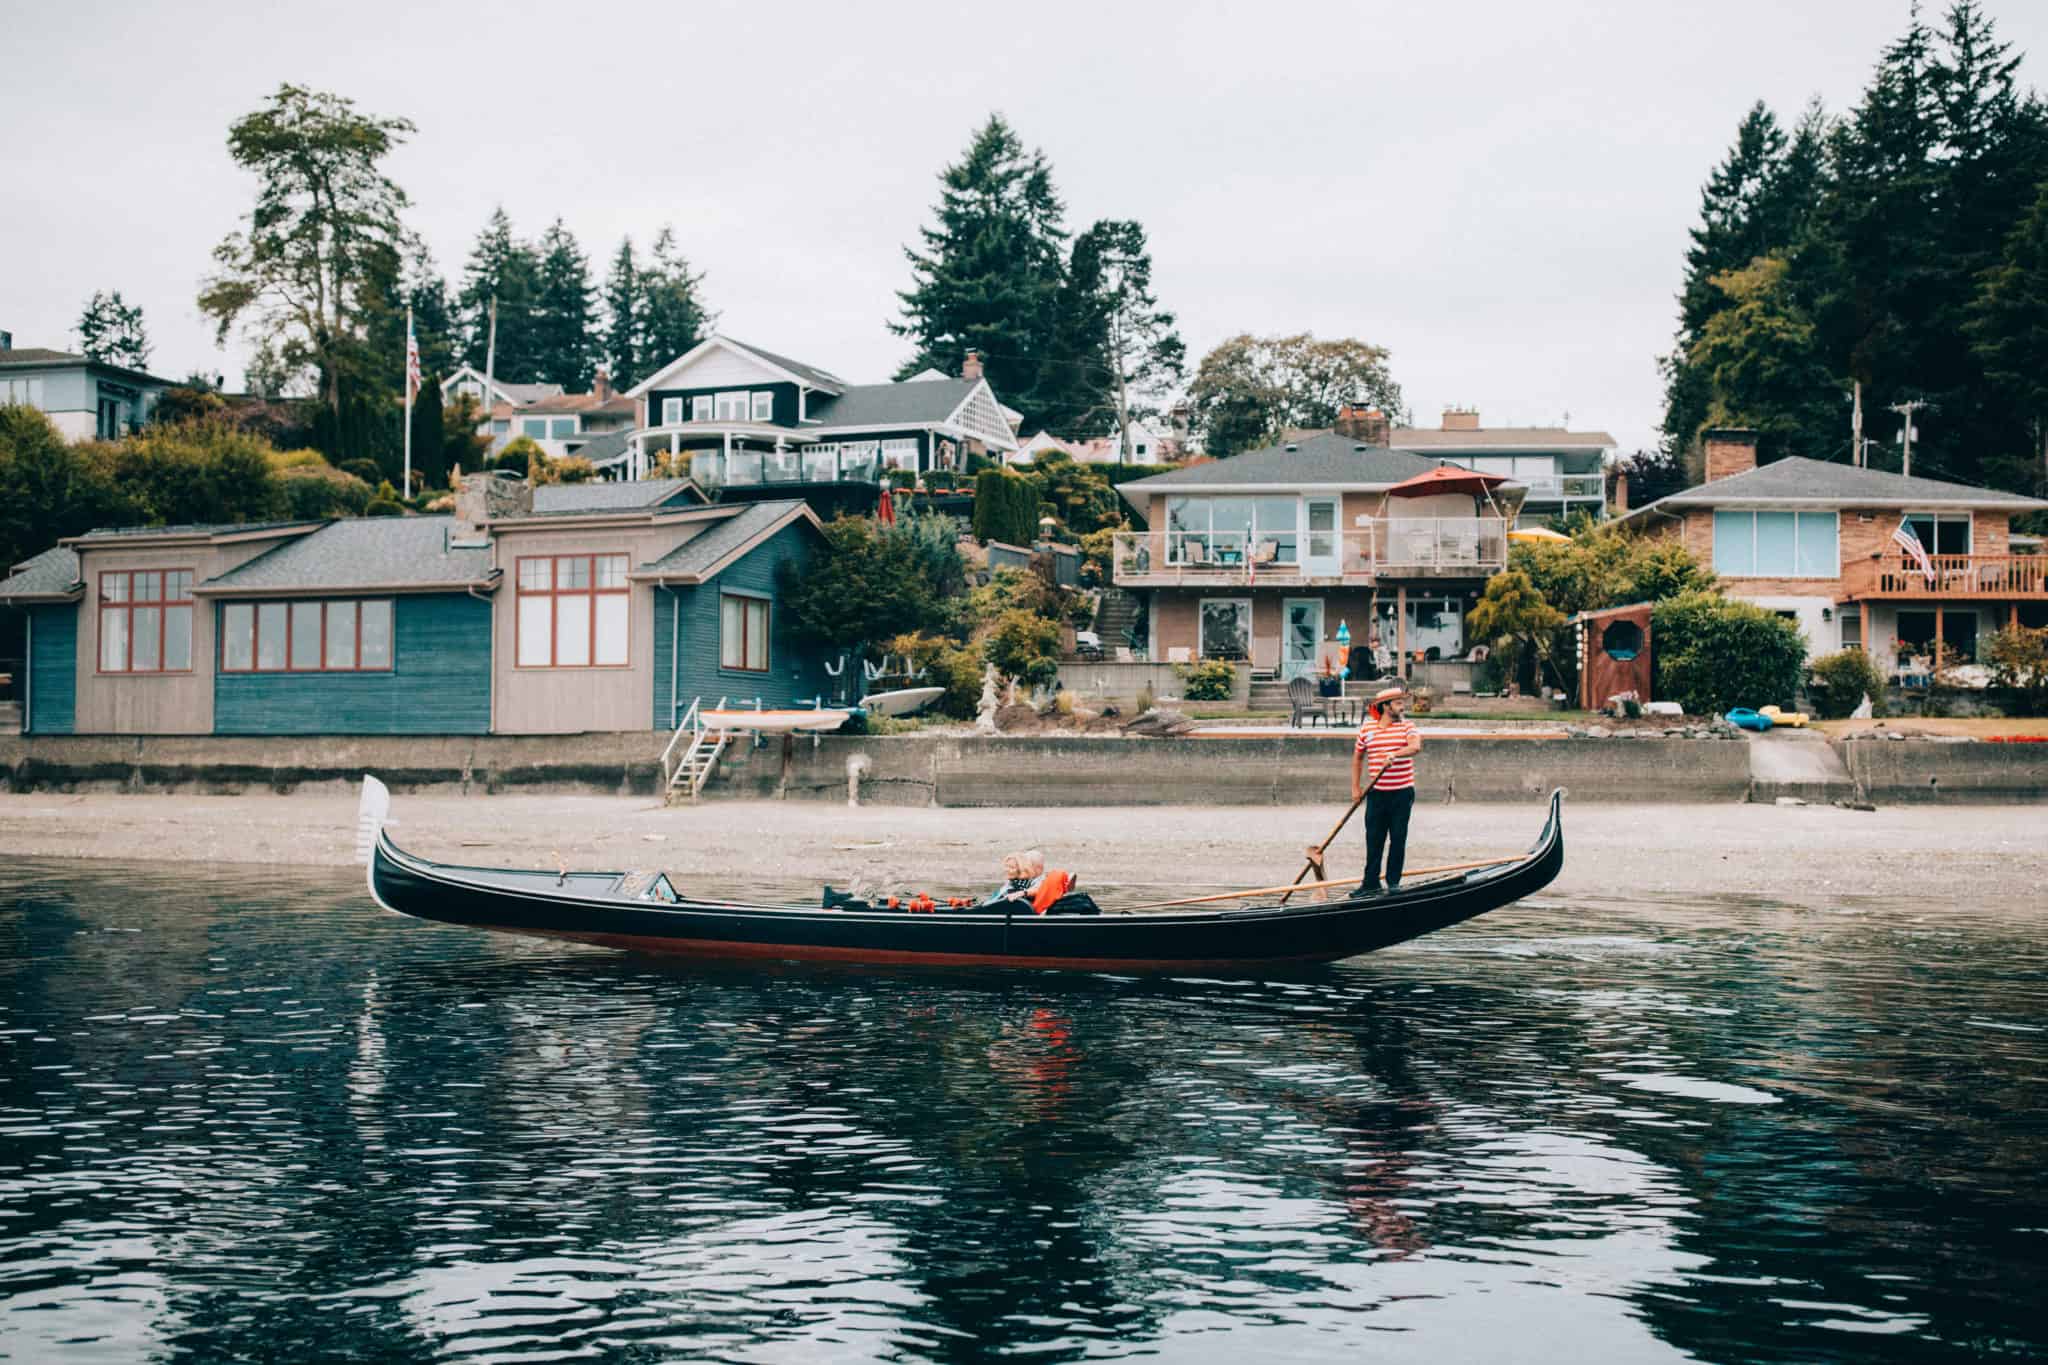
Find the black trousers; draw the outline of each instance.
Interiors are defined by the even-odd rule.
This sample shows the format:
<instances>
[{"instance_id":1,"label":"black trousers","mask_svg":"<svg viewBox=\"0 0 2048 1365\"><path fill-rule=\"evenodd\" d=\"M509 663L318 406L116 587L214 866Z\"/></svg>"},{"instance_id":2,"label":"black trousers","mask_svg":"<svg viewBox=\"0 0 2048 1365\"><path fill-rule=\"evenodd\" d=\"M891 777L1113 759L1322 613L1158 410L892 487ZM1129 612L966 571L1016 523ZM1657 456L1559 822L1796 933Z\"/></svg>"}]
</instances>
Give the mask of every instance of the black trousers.
<instances>
[{"instance_id":1,"label":"black trousers","mask_svg":"<svg viewBox=\"0 0 2048 1365\"><path fill-rule=\"evenodd\" d=\"M1365 808L1365 826L1368 853L1362 882L1370 888L1380 885L1383 854L1385 865L1385 882L1390 887L1398 886L1404 867L1406 838L1416 790L1411 786L1392 790L1371 789L1367 794Z\"/></svg>"}]
</instances>

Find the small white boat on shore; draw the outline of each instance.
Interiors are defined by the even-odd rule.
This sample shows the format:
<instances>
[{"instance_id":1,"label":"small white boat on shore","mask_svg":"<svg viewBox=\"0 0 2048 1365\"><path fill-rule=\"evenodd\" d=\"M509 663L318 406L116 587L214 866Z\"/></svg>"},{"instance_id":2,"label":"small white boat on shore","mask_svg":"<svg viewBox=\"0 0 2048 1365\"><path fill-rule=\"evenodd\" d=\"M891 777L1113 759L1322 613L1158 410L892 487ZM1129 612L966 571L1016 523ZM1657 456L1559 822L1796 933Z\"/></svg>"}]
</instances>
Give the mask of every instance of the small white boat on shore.
<instances>
[{"instance_id":1,"label":"small white boat on shore","mask_svg":"<svg viewBox=\"0 0 2048 1365\"><path fill-rule=\"evenodd\" d=\"M700 714L704 729L725 732L750 732L766 734L804 732L827 732L839 729L851 717L851 712L843 709L724 709L704 709Z\"/></svg>"},{"instance_id":2,"label":"small white boat on shore","mask_svg":"<svg viewBox=\"0 0 2048 1365\"><path fill-rule=\"evenodd\" d=\"M923 708L944 694L945 689L941 687L919 687L869 694L858 703L871 715L897 717L909 715Z\"/></svg>"}]
</instances>

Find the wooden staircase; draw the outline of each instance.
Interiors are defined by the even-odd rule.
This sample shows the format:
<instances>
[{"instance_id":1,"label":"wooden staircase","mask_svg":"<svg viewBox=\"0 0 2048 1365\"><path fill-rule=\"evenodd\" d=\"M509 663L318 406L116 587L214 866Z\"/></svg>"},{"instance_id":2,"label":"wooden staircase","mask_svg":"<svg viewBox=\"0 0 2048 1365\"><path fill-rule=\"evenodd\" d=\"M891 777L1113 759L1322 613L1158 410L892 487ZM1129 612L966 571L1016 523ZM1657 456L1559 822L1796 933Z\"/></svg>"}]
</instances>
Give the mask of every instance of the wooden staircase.
<instances>
[{"instance_id":1,"label":"wooden staircase","mask_svg":"<svg viewBox=\"0 0 2048 1365\"><path fill-rule=\"evenodd\" d=\"M665 800L672 803L679 794L685 794L694 802L710 779L731 738L729 732L709 730L702 720L701 697L694 699L678 725L662 756L662 766L666 775ZM719 707L724 708L725 698L720 698Z\"/></svg>"},{"instance_id":2,"label":"wooden staircase","mask_svg":"<svg viewBox=\"0 0 2048 1365\"><path fill-rule=\"evenodd\" d=\"M1136 596L1120 588L1110 587L1104 589L1097 612L1095 628L1106 656L1114 660L1117 647L1129 647L1131 632L1143 615L1143 604Z\"/></svg>"}]
</instances>

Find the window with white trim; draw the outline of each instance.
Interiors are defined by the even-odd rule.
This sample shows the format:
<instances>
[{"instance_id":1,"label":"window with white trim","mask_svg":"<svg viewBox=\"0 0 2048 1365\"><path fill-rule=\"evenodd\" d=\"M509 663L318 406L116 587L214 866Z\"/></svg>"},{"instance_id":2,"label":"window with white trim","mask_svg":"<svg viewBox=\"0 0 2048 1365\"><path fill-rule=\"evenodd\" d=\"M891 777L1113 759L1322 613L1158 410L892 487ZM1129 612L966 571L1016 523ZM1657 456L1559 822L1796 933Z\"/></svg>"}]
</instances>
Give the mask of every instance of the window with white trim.
<instances>
[{"instance_id":1,"label":"window with white trim","mask_svg":"<svg viewBox=\"0 0 2048 1365\"><path fill-rule=\"evenodd\" d=\"M0 402L26 405L40 408L43 404L44 380L38 376L29 378L0 379Z\"/></svg>"},{"instance_id":2,"label":"window with white trim","mask_svg":"<svg viewBox=\"0 0 2048 1365\"><path fill-rule=\"evenodd\" d=\"M1737 511L1723 509L1714 511L1714 570L1717 575L1735 577L1831 578L1839 577L1837 512Z\"/></svg>"},{"instance_id":3,"label":"window with white trim","mask_svg":"<svg viewBox=\"0 0 2048 1365\"><path fill-rule=\"evenodd\" d=\"M516 666L523 668L619 667L628 664L629 587L626 578L628 556L621 554L519 557L516 572Z\"/></svg>"},{"instance_id":4,"label":"window with white trim","mask_svg":"<svg viewBox=\"0 0 2048 1365\"><path fill-rule=\"evenodd\" d=\"M722 392L716 395L715 408L716 420L723 422L730 421L739 422L749 420L750 406L750 394L743 391L738 392Z\"/></svg>"},{"instance_id":5,"label":"window with white trim","mask_svg":"<svg viewBox=\"0 0 2048 1365\"><path fill-rule=\"evenodd\" d=\"M548 423L546 418L526 418L521 420L522 434L530 438L539 439L546 439L548 434Z\"/></svg>"},{"instance_id":6,"label":"window with white trim","mask_svg":"<svg viewBox=\"0 0 2048 1365\"><path fill-rule=\"evenodd\" d=\"M714 398L709 395L696 395L691 400L691 421L696 422L708 422L714 420Z\"/></svg>"},{"instance_id":7,"label":"window with white trim","mask_svg":"<svg viewBox=\"0 0 2048 1365\"><path fill-rule=\"evenodd\" d=\"M1969 555L1972 551L1972 513L1966 512L1941 513L1913 511L1907 513L1905 519L1929 555Z\"/></svg>"},{"instance_id":8,"label":"window with white trim","mask_svg":"<svg viewBox=\"0 0 2048 1365\"><path fill-rule=\"evenodd\" d=\"M100 576L99 639L99 671L103 673L177 673L191 670L193 602L191 569L101 572Z\"/></svg>"},{"instance_id":9,"label":"window with white trim","mask_svg":"<svg viewBox=\"0 0 2048 1365\"><path fill-rule=\"evenodd\" d=\"M1852 649L1859 650L1863 648L1861 611L1853 607L1839 609L1839 638L1840 648L1846 650Z\"/></svg>"},{"instance_id":10,"label":"window with white trim","mask_svg":"<svg viewBox=\"0 0 2048 1365\"><path fill-rule=\"evenodd\" d=\"M773 391L754 391L751 395L751 420L758 423L767 423L773 421Z\"/></svg>"},{"instance_id":11,"label":"window with white trim","mask_svg":"<svg viewBox=\"0 0 2048 1365\"><path fill-rule=\"evenodd\" d=\"M393 602L389 599L233 602L223 604L219 667L223 673L270 672L384 672L393 669Z\"/></svg>"},{"instance_id":12,"label":"window with white trim","mask_svg":"<svg viewBox=\"0 0 2048 1365\"><path fill-rule=\"evenodd\" d=\"M883 467L887 469L916 473L919 467L919 441L915 438L891 438L880 441L880 450Z\"/></svg>"},{"instance_id":13,"label":"window with white trim","mask_svg":"<svg viewBox=\"0 0 2048 1365\"><path fill-rule=\"evenodd\" d=\"M557 441L572 438L577 434L577 421L574 416L553 418L551 422L551 437Z\"/></svg>"},{"instance_id":14,"label":"window with white trim","mask_svg":"<svg viewBox=\"0 0 2048 1365\"><path fill-rule=\"evenodd\" d=\"M770 602L765 599L727 593L720 596L721 626L720 668L766 673L770 668L769 627Z\"/></svg>"},{"instance_id":15,"label":"window with white trim","mask_svg":"<svg viewBox=\"0 0 2048 1365\"><path fill-rule=\"evenodd\" d=\"M683 420L684 400L678 397L663 398L661 406L661 425L680 424Z\"/></svg>"}]
</instances>

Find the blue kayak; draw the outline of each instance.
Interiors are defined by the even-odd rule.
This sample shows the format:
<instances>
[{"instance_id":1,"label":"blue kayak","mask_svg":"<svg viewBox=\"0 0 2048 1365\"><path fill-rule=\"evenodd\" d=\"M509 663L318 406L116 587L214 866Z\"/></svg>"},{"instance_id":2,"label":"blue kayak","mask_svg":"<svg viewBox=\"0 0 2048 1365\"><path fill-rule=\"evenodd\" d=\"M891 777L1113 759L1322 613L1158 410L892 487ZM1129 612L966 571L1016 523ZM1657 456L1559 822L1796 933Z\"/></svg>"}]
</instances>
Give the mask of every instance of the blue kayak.
<instances>
[{"instance_id":1,"label":"blue kayak","mask_svg":"<svg viewBox=\"0 0 2048 1365\"><path fill-rule=\"evenodd\" d=\"M1773 723L1772 718L1749 708L1735 708L1726 713L1725 718L1730 723L1741 728L1759 732L1771 730Z\"/></svg>"}]
</instances>

